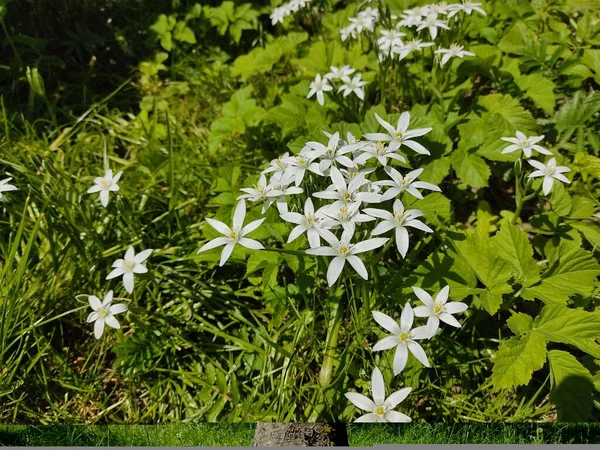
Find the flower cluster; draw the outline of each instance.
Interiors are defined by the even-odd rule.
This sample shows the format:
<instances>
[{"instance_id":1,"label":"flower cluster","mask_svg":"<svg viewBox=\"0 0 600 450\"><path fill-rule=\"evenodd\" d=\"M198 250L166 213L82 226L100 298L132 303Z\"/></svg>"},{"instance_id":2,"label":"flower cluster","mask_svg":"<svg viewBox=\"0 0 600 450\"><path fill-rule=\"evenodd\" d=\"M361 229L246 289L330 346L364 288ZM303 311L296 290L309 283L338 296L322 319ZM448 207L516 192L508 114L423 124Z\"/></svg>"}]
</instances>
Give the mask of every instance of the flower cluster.
<instances>
[{"instance_id":1,"label":"flower cluster","mask_svg":"<svg viewBox=\"0 0 600 450\"><path fill-rule=\"evenodd\" d=\"M335 80L339 80L341 84L338 89L338 93L343 92L343 96L346 97L353 92L360 100L364 100L364 86L368 83L361 79L361 73L355 73L355 69L352 68L347 65L339 68L334 66L329 67L331 71L323 76L317 74L314 81L310 83L307 99L316 94L318 103L322 106L324 105L324 93L334 90L329 83Z\"/></svg>"},{"instance_id":2,"label":"flower cluster","mask_svg":"<svg viewBox=\"0 0 600 450\"><path fill-rule=\"evenodd\" d=\"M473 3L466 1L461 4L448 4L444 2L417 7L404 11L399 17L394 15L390 18L396 21L395 26L390 29L386 28L377 30L381 36L376 39L380 59L397 57L400 61L413 52L435 45L434 42L424 42L424 39L436 40L440 34L441 30L448 30L458 22L450 20L460 12L470 15L474 10L485 16L485 11L480 7L481 3ZM341 41L345 41L351 38L356 38L363 32L372 33L376 31L380 15L379 11L370 7L358 13L356 17L349 19L350 24L340 30ZM464 50L464 47L454 43L448 48L438 48L434 54L441 55L440 65L445 65L451 57L475 56L471 52ZM402 41L410 29L414 29L411 33L414 37L406 42Z\"/></svg>"},{"instance_id":3,"label":"flower cluster","mask_svg":"<svg viewBox=\"0 0 600 450\"><path fill-rule=\"evenodd\" d=\"M543 177L542 188L544 195L548 195L551 191L554 181L557 180L564 183L569 184L571 181L562 174L570 172L570 168L563 166L558 166L555 158L553 157L545 164L539 161L531 159L533 151L546 155L553 156L553 153L538 144L544 139L544 135L527 137L523 132L517 130L516 137L501 137L502 140L511 144L502 150L502 154L511 153L517 151L522 151L529 164L537 170L529 174L527 178L532 178Z\"/></svg>"},{"instance_id":4,"label":"flower cluster","mask_svg":"<svg viewBox=\"0 0 600 450\"><path fill-rule=\"evenodd\" d=\"M272 161L269 167L263 171L257 184L251 188L244 188L234 214L232 227L212 218L206 220L221 236L206 243L199 252L223 246L220 262L221 266L227 261L236 243L250 249L262 249L262 244L245 236L259 227L264 218L243 226L246 211L245 200L262 203L263 214L275 203L282 220L295 225L287 240L291 242L306 232L309 247L307 255L332 257L327 273L327 281L330 286L336 283L347 264L363 279L368 279L368 269L359 255L383 247L390 239L386 237L378 237L393 231L398 254L405 259L409 248L409 229L431 233L433 230L420 220L425 214L417 209L406 209L400 198L404 193L417 198L423 198L420 190L441 191L436 185L416 180L423 170L413 170L403 175L390 165L392 161L407 162L398 151L407 149L421 155L429 155L429 151L416 139L428 133L432 128L409 129L410 113L403 112L395 126L375 114L375 118L386 132L366 133L363 140L357 140L350 132L341 140L339 133L327 134L328 143L307 142L298 155L286 154ZM294 196L305 192L303 185L306 178L311 178L310 186L318 185L319 179L324 180L323 189L308 193L302 206L294 201L295 211L291 211L288 202ZM365 228L368 223L374 224L370 231ZM322 203L316 209L313 199Z\"/></svg>"},{"instance_id":5,"label":"flower cluster","mask_svg":"<svg viewBox=\"0 0 600 450\"><path fill-rule=\"evenodd\" d=\"M459 328L460 324L452 315L465 311L468 307L464 302L448 302L449 292L449 286L445 286L433 299L430 294L418 287L412 287L413 291L423 304L413 309L408 302L402 311L399 323L386 314L376 311L372 312L373 317L378 324L391 334L375 344L372 351L381 351L396 348L393 361L394 376L400 374L407 364L409 352L424 366L430 367L428 359L423 348L417 341L432 338L438 333L441 321L451 326ZM355 422L411 422L410 417L392 410L411 393L411 388L404 388L394 393L385 400L385 388L382 374L376 366L372 376L372 387L373 397L372 401L365 396L354 392L344 394L353 404L368 413L358 418ZM414 316L428 319L426 325L413 328Z\"/></svg>"},{"instance_id":6,"label":"flower cluster","mask_svg":"<svg viewBox=\"0 0 600 450\"><path fill-rule=\"evenodd\" d=\"M285 18L290 15L309 5L311 0L292 0L274 9L270 15L272 25L276 25L278 23L283 23Z\"/></svg>"}]
</instances>

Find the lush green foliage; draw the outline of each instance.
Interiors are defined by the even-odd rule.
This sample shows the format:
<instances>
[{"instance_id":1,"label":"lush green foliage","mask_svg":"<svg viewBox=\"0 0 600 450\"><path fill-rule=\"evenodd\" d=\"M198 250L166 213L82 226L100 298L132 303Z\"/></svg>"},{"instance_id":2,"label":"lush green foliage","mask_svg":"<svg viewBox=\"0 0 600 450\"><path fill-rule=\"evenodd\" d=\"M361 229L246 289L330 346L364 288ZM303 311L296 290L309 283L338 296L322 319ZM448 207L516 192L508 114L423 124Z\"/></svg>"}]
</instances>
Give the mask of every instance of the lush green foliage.
<instances>
[{"instance_id":1,"label":"lush green foliage","mask_svg":"<svg viewBox=\"0 0 600 450\"><path fill-rule=\"evenodd\" d=\"M439 38L442 48L456 41L475 54L440 65L431 47L414 57L380 63L368 35L342 43L338 31L365 5L340 1L318 2L274 27L268 16L276 4L242 3L133 2L137 7L106 3L101 22L75 2L63 0L49 18L36 2L0 2L2 41L7 53L0 65L0 165L20 190L6 193L0 211L0 414L3 421L52 422L264 421L353 420L357 411L342 394L350 390L367 391L374 365L381 368L390 389L414 387L401 410L413 418L455 421L586 420L598 413L600 382L600 314L598 310L600 161L600 20L594 0L484 1L485 16L474 13ZM394 164L401 172L424 167L421 179L442 189L421 199L402 197L405 206L422 210L434 233L415 235L405 260L392 249L374 263L368 284L353 276L329 289L320 260L304 254L305 237L286 243L291 228L271 207L262 226L253 234L269 251L250 251L237 246L226 266L218 268L219 251L196 254L200 245L218 235L203 219L211 216L228 224L241 188L254 184L267 161L289 152L296 155L308 141L326 142L321 131L361 134L381 131L375 113L394 125L403 111L411 112L411 127L432 127L420 140L431 152L431 157L400 151L408 163ZM370 313L378 310L398 319L406 301L414 302L413 285L434 293L449 284L451 299L469 304L459 327L423 344L433 368L427 369L411 357L401 376L392 377L392 354L371 352L371 347L383 334ZM549 195L541 194L541 179L525 184L530 168L518 153L502 153L505 138L518 132L545 136L544 145L569 172L570 185L555 182ZM306 95L315 76L349 63L367 82L364 100L331 92L323 106ZM90 307L77 294L103 295L111 287L131 312L120 317L122 329L108 331L96 342L86 319ZM132 295L105 280L111 265L130 246L155 249ZM125 172L106 210L86 190L107 167ZM422 1L389 0L375 3L385 20ZM249 221L261 217L260 207L248 205ZM330 377L320 376L325 361L332 365Z\"/></svg>"}]
</instances>

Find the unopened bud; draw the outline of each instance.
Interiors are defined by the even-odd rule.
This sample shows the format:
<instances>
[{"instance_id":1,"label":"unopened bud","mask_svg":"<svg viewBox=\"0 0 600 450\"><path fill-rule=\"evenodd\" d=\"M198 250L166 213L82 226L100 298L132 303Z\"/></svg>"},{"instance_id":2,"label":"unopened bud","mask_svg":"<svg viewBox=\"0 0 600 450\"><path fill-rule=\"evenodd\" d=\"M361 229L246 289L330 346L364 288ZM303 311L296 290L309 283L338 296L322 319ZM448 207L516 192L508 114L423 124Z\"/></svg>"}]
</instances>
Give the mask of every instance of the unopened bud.
<instances>
[{"instance_id":1,"label":"unopened bud","mask_svg":"<svg viewBox=\"0 0 600 450\"><path fill-rule=\"evenodd\" d=\"M515 162L514 168L515 174L517 178L521 176L522 172L522 159L520 158L515 161Z\"/></svg>"}]
</instances>

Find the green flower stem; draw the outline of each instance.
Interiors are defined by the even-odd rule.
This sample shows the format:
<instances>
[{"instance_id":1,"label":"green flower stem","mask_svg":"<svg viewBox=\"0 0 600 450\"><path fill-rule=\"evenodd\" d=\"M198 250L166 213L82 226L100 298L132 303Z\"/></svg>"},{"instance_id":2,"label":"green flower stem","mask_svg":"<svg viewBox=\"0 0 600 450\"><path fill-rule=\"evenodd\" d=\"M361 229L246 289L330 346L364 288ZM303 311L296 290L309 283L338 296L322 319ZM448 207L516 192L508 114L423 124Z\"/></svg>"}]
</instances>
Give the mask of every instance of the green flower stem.
<instances>
[{"instance_id":1,"label":"green flower stem","mask_svg":"<svg viewBox=\"0 0 600 450\"><path fill-rule=\"evenodd\" d=\"M331 380L333 371L333 364L336 354L335 350L336 350L340 328L344 318L345 309L343 300L333 304L332 311L334 315L329 324L325 351L325 355L319 375L319 384L324 388L328 386Z\"/></svg>"},{"instance_id":2,"label":"green flower stem","mask_svg":"<svg viewBox=\"0 0 600 450\"><path fill-rule=\"evenodd\" d=\"M515 184L515 200L516 208L513 216L511 222L512 226L516 224L520 216L523 207L526 202L538 196L542 188L542 184L534 191L528 195L525 195L527 191L531 186L533 181L530 177L524 187L522 184L523 172L516 177Z\"/></svg>"}]
</instances>

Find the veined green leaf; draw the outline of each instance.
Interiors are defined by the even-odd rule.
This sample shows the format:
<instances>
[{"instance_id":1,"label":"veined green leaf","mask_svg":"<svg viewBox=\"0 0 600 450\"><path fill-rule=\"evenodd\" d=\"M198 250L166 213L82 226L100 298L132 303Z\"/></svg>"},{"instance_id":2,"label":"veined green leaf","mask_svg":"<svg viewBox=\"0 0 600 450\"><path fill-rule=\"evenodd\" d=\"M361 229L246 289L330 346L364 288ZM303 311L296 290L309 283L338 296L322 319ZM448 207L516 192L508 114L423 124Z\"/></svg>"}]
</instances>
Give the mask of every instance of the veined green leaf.
<instances>
[{"instance_id":1,"label":"veined green leaf","mask_svg":"<svg viewBox=\"0 0 600 450\"><path fill-rule=\"evenodd\" d=\"M593 403L591 395L594 389L592 377L588 370L572 355L567 352L558 350L552 350L548 352L548 359L550 364L551 382L551 389L550 398L558 406L558 421L587 421L591 415Z\"/></svg>"}]
</instances>

